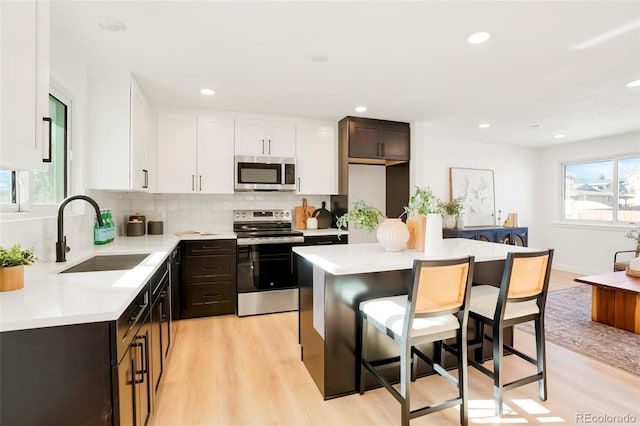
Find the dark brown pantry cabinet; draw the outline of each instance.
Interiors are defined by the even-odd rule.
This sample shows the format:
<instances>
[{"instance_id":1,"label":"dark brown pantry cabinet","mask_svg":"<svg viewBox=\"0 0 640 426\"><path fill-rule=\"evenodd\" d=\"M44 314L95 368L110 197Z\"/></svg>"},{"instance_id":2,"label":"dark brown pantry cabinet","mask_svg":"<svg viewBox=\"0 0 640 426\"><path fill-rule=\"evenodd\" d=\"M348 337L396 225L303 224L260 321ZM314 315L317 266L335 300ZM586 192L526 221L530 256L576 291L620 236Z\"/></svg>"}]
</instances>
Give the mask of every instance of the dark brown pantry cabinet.
<instances>
[{"instance_id":1,"label":"dark brown pantry cabinet","mask_svg":"<svg viewBox=\"0 0 640 426\"><path fill-rule=\"evenodd\" d=\"M408 123L383 120L359 118L355 117L345 117L340 123L341 133L344 129L348 134L348 156L351 162L356 162L356 159L371 159L389 161L409 161L410 157L410 128Z\"/></svg>"},{"instance_id":2,"label":"dark brown pantry cabinet","mask_svg":"<svg viewBox=\"0 0 640 426\"><path fill-rule=\"evenodd\" d=\"M181 261L181 311L180 318L191 318L235 313L237 296L236 285L236 241L227 239L210 240L183 241L181 247L182 256Z\"/></svg>"}]
</instances>

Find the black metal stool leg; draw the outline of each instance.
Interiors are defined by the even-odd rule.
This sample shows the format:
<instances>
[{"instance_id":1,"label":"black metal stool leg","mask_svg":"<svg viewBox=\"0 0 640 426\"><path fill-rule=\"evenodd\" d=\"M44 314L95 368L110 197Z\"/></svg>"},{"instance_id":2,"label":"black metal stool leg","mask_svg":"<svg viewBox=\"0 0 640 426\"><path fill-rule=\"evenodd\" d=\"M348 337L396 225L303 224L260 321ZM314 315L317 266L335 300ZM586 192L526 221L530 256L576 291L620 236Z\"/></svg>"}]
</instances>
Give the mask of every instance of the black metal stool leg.
<instances>
[{"instance_id":1,"label":"black metal stool leg","mask_svg":"<svg viewBox=\"0 0 640 426\"><path fill-rule=\"evenodd\" d=\"M547 391L546 368L546 354L544 330L544 320L541 315L540 318L535 321L537 365L538 373L542 374L542 378L538 381L539 391L539 398L543 401L547 401Z\"/></svg>"},{"instance_id":2,"label":"black metal stool leg","mask_svg":"<svg viewBox=\"0 0 640 426\"><path fill-rule=\"evenodd\" d=\"M503 386L502 368L503 354L503 329L498 325L494 325L493 330L493 345L494 369L493 373L494 377L494 388L495 410L495 414L497 417L501 417L503 413L503 393L504 395Z\"/></svg>"},{"instance_id":3,"label":"black metal stool leg","mask_svg":"<svg viewBox=\"0 0 640 426\"><path fill-rule=\"evenodd\" d=\"M366 355L367 339L368 324L365 320L363 315L359 314L360 319L361 335L361 343L360 347L361 349L360 353L358 366L359 376L359 393L362 395L365 391L365 374L366 368L363 368L363 361Z\"/></svg>"}]
</instances>

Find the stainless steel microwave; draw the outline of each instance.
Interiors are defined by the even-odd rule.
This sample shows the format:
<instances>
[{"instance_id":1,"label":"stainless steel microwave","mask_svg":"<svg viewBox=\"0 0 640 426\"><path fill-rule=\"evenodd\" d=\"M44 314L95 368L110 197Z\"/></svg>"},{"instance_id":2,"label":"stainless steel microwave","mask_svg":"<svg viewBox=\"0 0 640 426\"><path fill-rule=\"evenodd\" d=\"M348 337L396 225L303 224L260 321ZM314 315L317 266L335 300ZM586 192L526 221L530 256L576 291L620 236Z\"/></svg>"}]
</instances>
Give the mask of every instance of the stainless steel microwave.
<instances>
[{"instance_id":1,"label":"stainless steel microwave","mask_svg":"<svg viewBox=\"0 0 640 426\"><path fill-rule=\"evenodd\" d=\"M295 158L256 156L235 156L235 176L234 185L235 191L296 191L296 175Z\"/></svg>"}]
</instances>

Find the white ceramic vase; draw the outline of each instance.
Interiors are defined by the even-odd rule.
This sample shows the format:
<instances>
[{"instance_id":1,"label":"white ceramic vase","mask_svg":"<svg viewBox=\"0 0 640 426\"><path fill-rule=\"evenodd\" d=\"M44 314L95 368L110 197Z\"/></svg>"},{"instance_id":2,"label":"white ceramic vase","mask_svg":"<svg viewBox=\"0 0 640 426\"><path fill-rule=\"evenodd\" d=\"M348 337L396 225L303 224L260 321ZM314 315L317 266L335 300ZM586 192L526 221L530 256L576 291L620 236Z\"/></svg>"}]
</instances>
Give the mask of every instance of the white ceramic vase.
<instances>
[{"instance_id":1,"label":"white ceramic vase","mask_svg":"<svg viewBox=\"0 0 640 426\"><path fill-rule=\"evenodd\" d=\"M426 219L425 240L425 253L429 255L437 255L441 253L443 249L442 215L438 214L428 214Z\"/></svg>"},{"instance_id":2,"label":"white ceramic vase","mask_svg":"<svg viewBox=\"0 0 640 426\"><path fill-rule=\"evenodd\" d=\"M404 250L409 239L410 235L409 231L405 223L403 223L401 219L393 218L395 219L386 219L381 223L378 226L376 234L377 240L382 244L386 251L392 251L392 252Z\"/></svg>"},{"instance_id":3,"label":"white ceramic vase","mask_svg":"<svg viewBox=\"0 0 640 426\"><path fill-rule=\"evenodd\" d=\"M445 228L451 229L455 228L456 224L456 216L454 215L447 214L444 221Z\"/></svg>"}]
</instances>

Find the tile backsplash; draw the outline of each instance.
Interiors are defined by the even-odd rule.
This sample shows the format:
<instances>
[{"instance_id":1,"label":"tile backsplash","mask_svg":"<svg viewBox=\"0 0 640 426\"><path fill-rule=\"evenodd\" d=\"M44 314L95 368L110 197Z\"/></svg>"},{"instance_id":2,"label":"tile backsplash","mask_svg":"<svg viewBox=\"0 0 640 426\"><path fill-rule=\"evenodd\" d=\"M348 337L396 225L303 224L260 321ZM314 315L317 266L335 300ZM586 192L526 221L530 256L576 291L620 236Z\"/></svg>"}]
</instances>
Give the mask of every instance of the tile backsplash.
<instances>
[{"instance_id":1,"label":"tile backsplash","mask_svg":"<svg viewBox=\"0 0 640 426\"><path fill-rule=\"evenodd\" d=\"M224 195L200 194L152 194L133 192L120 192L97 190L91 190L86 194L96 200L102 209L110 209L116 224L117 236L126 236L126 224L129 215L136 213L144 214L147 220L157 218L164 222L164 233L173 233L186 230L228 232L232 231L232 211L238 209L292 209L301 204L304 196L310 205L320 208L324 200L330 210L329 196L306 196L288 193L254 193L250 192ZM57 237L57 229L56 212L50 214L23 218L19 214L1 215L0 220L0 245L5 246L20 244L24 247L33 247L39 257L46 261L55 261L55 244ZM93 242L94 213L92 209L86 208L84 214L65 214L64 229L68 244L74 251L91 246Z\"/></svg>"},{"instance_id":2,"label":"tile backsplash","mask_svg":"<svg viewBox=\"0 0 640 426\"><path fill-rule=\"evenodd\" d=\"M302 197L307 198L309 205L320 208L324 200L329 208L329 196L306 196L288 193L240 193L224 195L214 194L152 194L133 192L90 191L89 195L95 199L102 208L111 209L112 215L116 221L118 235L126 235L126 223L130 214L139 213L145 215L147 220L152 219L161 219L164 223L164 233L171 233L188 230L228 232L232 231L232 211L240 209L287 209L292 210L296 206L302 204Z\"/></svg>"}]
</instances>

